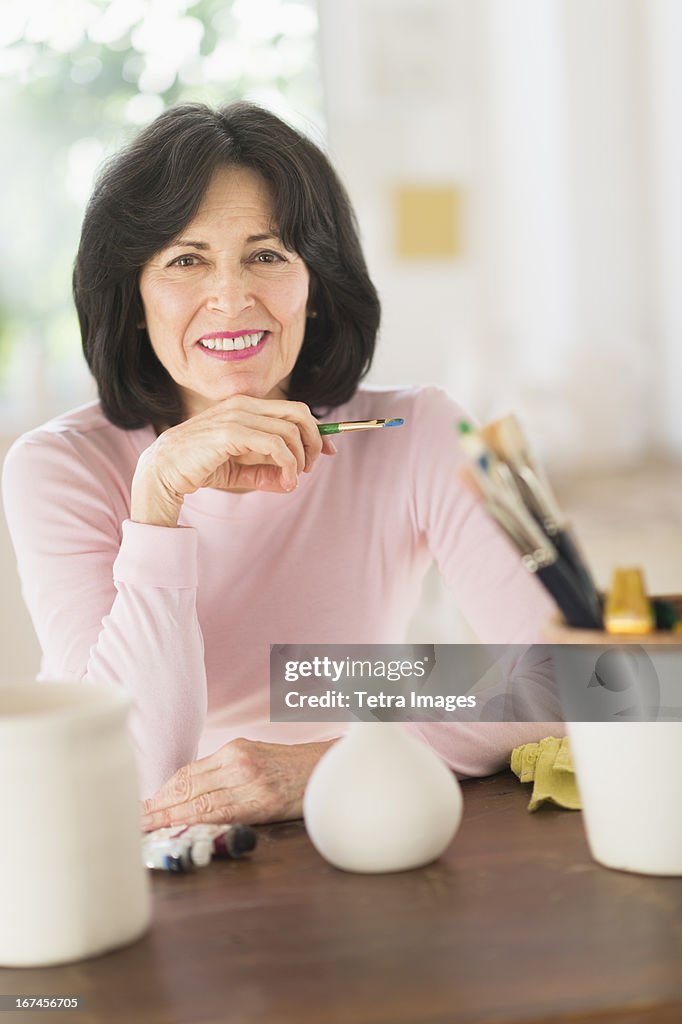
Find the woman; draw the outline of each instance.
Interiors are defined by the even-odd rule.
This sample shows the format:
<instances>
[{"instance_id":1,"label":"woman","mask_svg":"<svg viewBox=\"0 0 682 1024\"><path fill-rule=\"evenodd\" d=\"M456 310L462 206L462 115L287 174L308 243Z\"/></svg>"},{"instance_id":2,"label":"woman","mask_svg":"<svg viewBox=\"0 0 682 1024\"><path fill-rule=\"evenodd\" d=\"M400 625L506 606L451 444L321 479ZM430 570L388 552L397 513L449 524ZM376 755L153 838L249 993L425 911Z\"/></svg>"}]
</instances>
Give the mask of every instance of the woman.
<instances>
[{"instance_id":1,"label":"woman","mask_svg":"<svg viewBox=\"0 0 682 1024\"><path fill-rule=\"evenodd\" d=\"M101 398L32 431L16 442L4 466L4 499L26 600L43 650L41 676L86 678L119 684L134 698L130 720L149 829L177 821L243 820L256 822L300 816L304 785L318 758L344 729L335 723L277 725L268 721L269 644L400 642L419 597L422 578L434 555L472 627L483 641L534 643L553 607L508 544L457 480L460 461L452 426L462 413L440 389L359 387L372 359L380 307L367 273L348 199L327 159L313 144L269 112L239 102L215 112L201 105L181 105L162 114L104 169L86 212L73 278L85 356ZM485 774L500 768L514 744L546 734L547 725L422 723L410 726L461 774ZM401 416L405 427L341 438L338 449L316 429L319 415L335 421Z\"/></svg>"}]
</instances>

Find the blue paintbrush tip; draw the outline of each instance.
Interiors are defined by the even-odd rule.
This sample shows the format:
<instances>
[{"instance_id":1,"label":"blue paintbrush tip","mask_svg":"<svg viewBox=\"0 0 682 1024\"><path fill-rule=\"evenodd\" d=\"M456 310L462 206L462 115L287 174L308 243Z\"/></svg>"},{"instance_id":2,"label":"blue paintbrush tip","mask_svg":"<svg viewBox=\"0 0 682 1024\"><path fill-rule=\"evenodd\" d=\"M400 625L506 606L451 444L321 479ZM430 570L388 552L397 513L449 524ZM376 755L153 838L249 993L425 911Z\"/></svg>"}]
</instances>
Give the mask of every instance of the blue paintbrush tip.
<instances>
[{"instance_id":1,"label":"blue paintbrush tip","mask_svg":"<svg viewBox=\"0 0 682 1024\"><path fill-rule=\"evenodd\" d=\"M404 424L404 419L400 418L395 418L384 421L386 422L382 425L385 427L390 427L402 425Z\"/></svg>"}]
</instances>

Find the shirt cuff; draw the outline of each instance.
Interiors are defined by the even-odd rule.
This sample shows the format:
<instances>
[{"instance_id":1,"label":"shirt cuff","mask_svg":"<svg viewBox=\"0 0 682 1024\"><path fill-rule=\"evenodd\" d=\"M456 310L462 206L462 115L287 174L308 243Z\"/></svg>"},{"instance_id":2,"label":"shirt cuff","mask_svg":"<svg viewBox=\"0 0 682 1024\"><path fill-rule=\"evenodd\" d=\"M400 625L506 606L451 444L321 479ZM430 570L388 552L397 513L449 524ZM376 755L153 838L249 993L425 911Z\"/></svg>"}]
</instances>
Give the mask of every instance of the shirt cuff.
<instances>
[{"instance_id":1,"label":"shirt cuff","mask_svg":"<svg viewBox=\"0 0 682 1024\"><path fill-rule=\"evenodd\" d=\"M197 588L198 584L198 535L193 527L163 527L124 520L122 526L122 544L113 566L114 581L128 584L175 589Z\"/></svg>"}]
</instances>

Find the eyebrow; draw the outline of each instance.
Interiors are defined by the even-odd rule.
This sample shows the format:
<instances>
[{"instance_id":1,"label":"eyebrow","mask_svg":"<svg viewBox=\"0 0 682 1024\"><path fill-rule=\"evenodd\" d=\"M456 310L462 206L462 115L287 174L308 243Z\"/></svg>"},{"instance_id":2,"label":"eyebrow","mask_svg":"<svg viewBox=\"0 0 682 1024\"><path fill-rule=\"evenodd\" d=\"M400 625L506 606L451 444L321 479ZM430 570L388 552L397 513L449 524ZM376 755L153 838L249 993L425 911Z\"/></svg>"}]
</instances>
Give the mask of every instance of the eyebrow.
<instances>
[{"instance_id":1,"label":"eyebrow","mask_svg":"<svg viewBox=\"0 0 682 1024\"><path fill-rule=\"evenodd\" d=\"M202 251L210 249L210 245L204 241L187 239L178 239L169 243L167 248L182 247L190 247ZM252 235L246 238L246 243L252 243L269 240L281 240L276 233L270 232Z\"/></svg>"}]
</instances>

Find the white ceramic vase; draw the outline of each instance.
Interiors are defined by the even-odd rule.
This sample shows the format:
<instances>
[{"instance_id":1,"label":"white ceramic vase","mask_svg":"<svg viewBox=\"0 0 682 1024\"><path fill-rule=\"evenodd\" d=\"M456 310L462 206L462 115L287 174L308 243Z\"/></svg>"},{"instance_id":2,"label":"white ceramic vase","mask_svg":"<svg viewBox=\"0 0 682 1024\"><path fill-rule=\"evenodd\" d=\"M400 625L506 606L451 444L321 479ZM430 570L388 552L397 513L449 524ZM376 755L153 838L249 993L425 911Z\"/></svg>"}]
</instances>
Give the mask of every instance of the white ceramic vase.
<instances>
[{"instance_id":1,"label":"white ceramic vase","mask_svg":"<svg viewBox=\"0 0 682 1024\"><path fill-rule=\"evenodd\" d=\"M134 760L125 725L130 700L115 688L91 683L41 682L0 688L0 966L53 965L95 955L135 940L147 929L150 916L148 881L142 862L137 787Z\"/></svg>"},{"instance_id":2,"label":"white ceramic vase","mask_svg":"<svg viewBox=\"0 0 682 1024\"><path fill-rule=\"evenodd\" d=\"M337 867L350 871L370 873L400 871L422 866L438 858L452 841L461 820L462 798L460 786L454 775L430 748L412 736L398 723L356 723L320 760L311 775L304 798L304 817L310 839L320 854Z\"/></svg>"}]
</instances>

